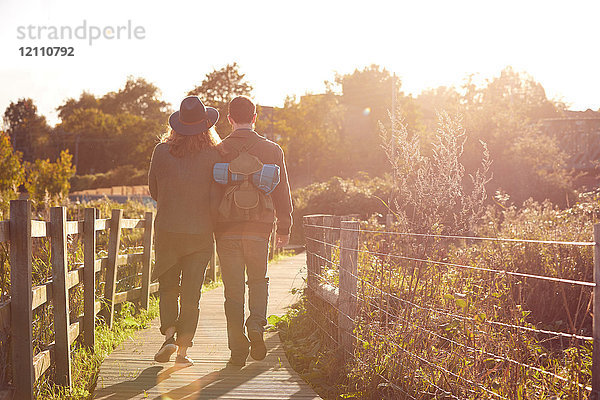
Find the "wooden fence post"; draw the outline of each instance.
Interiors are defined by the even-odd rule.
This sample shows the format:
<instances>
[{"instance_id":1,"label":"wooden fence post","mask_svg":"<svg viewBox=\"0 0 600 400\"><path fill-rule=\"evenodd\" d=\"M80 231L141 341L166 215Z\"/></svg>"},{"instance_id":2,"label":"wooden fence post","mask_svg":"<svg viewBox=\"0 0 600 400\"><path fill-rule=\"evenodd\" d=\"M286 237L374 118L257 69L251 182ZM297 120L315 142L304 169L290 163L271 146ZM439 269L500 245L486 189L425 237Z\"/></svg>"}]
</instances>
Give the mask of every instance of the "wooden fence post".
<instances>
[{"instance_id":1,"label":"wooden fence post","mask_svg":"<svg viewBox=\"0 0 600 400\"><path fill-rule=\"evenodd\" d=\"M385 226L387 230L388 230L393 227L393 215L388 213L387 215L386 213L386 217Z\"/></svg>"},{"instance_id":2,"label":"wooden fence post","mask_svg":"<svg viewBox=\"0 0 600 400\"><path fill-rule=\"evenodd\" d=\"M318 241L314 241L314 251L315 255L314 262L316 263L314 271L317 276L321 276L323 271L324 260L323 259L325 256L325 245L323 244L325 239L324 234L323 222L324 220L324 215L318 215L314 216L313 223L316 226L313 231L313 237ZM316 283L319 284L318 280Z\"/></svg>"},{"instance_id":3,"label":"wooden fence post","mask_svg":"<svg viewBox=\"0 0 600 400\"><path fill-rule=\"evenodd\" d=\"M154 213L150 211L145 213L145 224L143 241L144 251L143 249L142 268L141 299L141 307L146 310L149 308L150 294L151 272L152 250L154 231Z\"/></svg>"},{"instance_id":4,"label":"wooden fence post","mask_svg":"<svg viewBox=\"0 0 600 400\"><path fill-rule=\"evenodd\" d=\"M592 366L592 392L591 399L600 399L600 317L596 318L600 315L600 224L595 224L593 229L595 246L594 247L594 281L596 285L593 291L593 297L594 301L593 306L593 343Z\"/></svg>"},{"instance_id":5,"label":"wooden fence post","mask_svg":"<svg viewBox=\"0 0 600 400\"><path fill-rule=\"evenodd\" d=\"M50 211L50 223L51 257L53 286L53 309L54 319L55 341L54 360L55 358L55 383L62 386L67 387L71 387L71 363L69 337L69 301L68 290L66 282L68 272L67 257L66 207L52 207Z\"/></svg>"},{"instance_id":6,"label":"wooden fence post","mask_svg":"<svg viewBox=\"0 0 600 400\"><path fill-rule=\"evenodd\" d=\"M340 285L339 296L339 306L338 325L340 329L340 344L346 351L352 353L354 345L353 331L354 329L354 322L357 312L357 304L356 300L357 290L357 266L359 243L359 221L341 221L340 246L341 246L340 255L340 272L339 281Z\"/></svg>"},{"instance_id":7,"label":"wooden fence post","mask_svg":"<svg viewBox=\"0 0 600 400\"><path fill-rule=\"evenodd\" d=\"M324 252L323 257L330 262L326 262L328 268L332 268L333 264L331 264L332 258L332 245L334 244L333 239L333 229L331 229L334 225L334 217L331 215L327 215L323 217L324 234L323 237L323 242L327 243L324 247Z\"/></svg>"},{"instance_id":8,"label":"wooden fence post","mask_svg":"<svg viewBox=\"0 0 600 400\"><path fill-rule=\"evenodd\" d=\"M313 239L315 230L310 225L314 225L314 216L303 216L303 225L305 238L306 248L307 280L307 286L309 290L309 296L312 296L311 291L314 291L316 284L316 276L315 267L316 265L314 261L315 257L313 254L315 248Z\"/></svg>"},{"instance_id":9,"label":"wooden fence post","mask_svg":"<svg viewBox=\"0 0 600 400\"><path fill-rule=\"evenodd\" d=\"M103 311L103 316L106 323L109 328L112 327L114 316L114 301L116 286L116 281L118 269L117 264L119 253L121 230L121 222L123 211L122 209L113 209L111 214L108 250L108 256L105 280L104 300L106 305Z\"/></svg>"},{"instance_id":10,"label":"wooden fence post","mask_svg":"<svg viewBox=\"0 0 600 400\"><path fill-rule=\"evenodd\" d=\"M206 276L211 282L215 282L217 278L216 263L216 242L213 243L212 255L206 272Z\"/></svg>"},{"instance_id":11,"label":"wooden fence post","mask_svg":"<svg viewBox=\"0 0 600 400\"><path fill-rule=\"evenodd\" d=\"M96 274L95 270L96 252L96 232L95 228L96 212L96 208L86 208L84 212L84 229L83 233L84 251L84 319L83 325L84 333L84 345L90 351L94 352L95 340L95 306Z\"/></svg>"},{"instance_id":12,"label":"wooden fence post","mask_svg":"<svg viewBox=\"0 0 600 400\"><path fill-rule=\"evenodd\" d=\"M277 253L276 244L277 243L276 238L276 226L274 223L270 237L269 253L268 258L270 260L274 259L274 258Z\"/></svg>"},{"instance_id":13,"label":"wooden fence post","mask_svg":"<svg viewBox=\"0 0 600 400\"><path fill-rule=\"evenodd\" d=\"M31 227L31 203L27 200L12 200L10 204L10 251L11 273L11 329L13 376L13 383L15 387L15 399L34 399L33 389L35 377L33 364L32 305L32 250Z\"/></svg>"}]
</instances>

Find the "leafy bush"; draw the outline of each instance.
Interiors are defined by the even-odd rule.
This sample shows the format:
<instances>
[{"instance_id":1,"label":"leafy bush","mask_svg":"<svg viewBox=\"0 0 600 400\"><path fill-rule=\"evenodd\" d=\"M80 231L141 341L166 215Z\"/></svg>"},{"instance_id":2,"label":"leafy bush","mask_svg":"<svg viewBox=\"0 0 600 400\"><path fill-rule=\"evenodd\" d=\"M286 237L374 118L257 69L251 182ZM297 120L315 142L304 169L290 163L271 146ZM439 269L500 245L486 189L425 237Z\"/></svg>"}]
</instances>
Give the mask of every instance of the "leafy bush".
<instances>
[{"instance_id":1,"label":"leafy bush","mask_svg":"<svg viewBox=\"0 0 600 400\"><path fill-rule=\"evenodd\" d=\"M60 157L53 163L48 160L37 159L34 163L27 163L27 179L25 185L34 204L39 205L59 204L60 200L68 195L70 187L69 179L76 172L72 164L72 157L67 150L60 152Z\"/></svg>"},{"instance_id":2,"label":"leafy bush","mask_svg":"<svg viewBox=\"0 0 600 400\"><path fill-rule=\"evenodd\" d=\"M124 165L126 166L121 166L105 173L78 175L73 176L70 181L71 183L72 191L78 191L101 188L107 188L115 186L124 186L147 185L147 171L143 170L137 169L130 165Z\"/></svg>"},{"instance_id":3,"label":"leafy bush","mask_svg":"<svg viewBox=\"0 0 600 400\"><path fill-rule=\"evenodd\" d=\"M390 212L387 205L392 194L392 185L390 177L378 178L370 178L366 173L362 173L355 179L343 179L339 177L334 177L325 182L315 183L296 190L292 193L294 204L294 224L292 234L292 240L297 243L302 243L303 238L302 227L302 216L313 214L348 215L355 214L367 219L374 214L384 215Z\"/></svg>"}]
</instances>

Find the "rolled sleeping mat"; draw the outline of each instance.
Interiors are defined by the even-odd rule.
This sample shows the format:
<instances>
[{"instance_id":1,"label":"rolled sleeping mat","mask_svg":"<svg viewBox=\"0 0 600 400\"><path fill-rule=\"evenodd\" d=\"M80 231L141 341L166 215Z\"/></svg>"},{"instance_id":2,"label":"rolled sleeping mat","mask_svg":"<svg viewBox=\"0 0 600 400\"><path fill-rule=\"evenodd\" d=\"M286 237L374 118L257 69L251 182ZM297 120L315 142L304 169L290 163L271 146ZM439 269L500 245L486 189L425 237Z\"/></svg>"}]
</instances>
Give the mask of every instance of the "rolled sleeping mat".
<instances>
[{"instance_id":1,"label":"rolled sleeping mat","mask_svg":"<svg viewBox=\"0 0 600 400\"><path fill-rule=\"evenodd\" d=\"M252 174L252 183L259 189L268 194L272 192L280 182L280 169L278 165L274 164L264 164L263 167L259 172ZM216 182L224 185L240 182L244 180L244 176L240 174L229 173L229 163L215 163L213 170L213 177Z\"/></svg>"}]
</instances>

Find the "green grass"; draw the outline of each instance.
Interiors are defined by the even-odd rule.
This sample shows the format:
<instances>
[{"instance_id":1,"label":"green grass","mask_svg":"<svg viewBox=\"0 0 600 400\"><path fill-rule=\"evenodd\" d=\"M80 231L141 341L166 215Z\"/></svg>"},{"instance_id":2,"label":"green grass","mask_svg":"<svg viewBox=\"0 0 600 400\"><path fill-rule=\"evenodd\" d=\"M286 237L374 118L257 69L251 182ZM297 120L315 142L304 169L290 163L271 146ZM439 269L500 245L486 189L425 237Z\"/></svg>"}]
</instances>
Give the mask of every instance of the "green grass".
<instances>
[{"instance_id":1,"label":"green grass","mask_svg":"<svg viewBox=\"0 0 600 400\"><path fill-rule=\"evenodd\" d=\"M141 310L137 313L134 304L129 302L123 303L120 311L116 314L113 328L109 329L105 325L101 325L96 328L96 344L93 353L82 347L75 349L72 356L72 389L66 389L55 385L46 377L41 379L38 384L38 398L49 399L61 399L76 400L92 398L93 392L98 375L100 366L105 358L119 345L137 331L148 327L149 323L159 315L158 298L152 296L149 310Z\"/></svg>"}]
</instances>

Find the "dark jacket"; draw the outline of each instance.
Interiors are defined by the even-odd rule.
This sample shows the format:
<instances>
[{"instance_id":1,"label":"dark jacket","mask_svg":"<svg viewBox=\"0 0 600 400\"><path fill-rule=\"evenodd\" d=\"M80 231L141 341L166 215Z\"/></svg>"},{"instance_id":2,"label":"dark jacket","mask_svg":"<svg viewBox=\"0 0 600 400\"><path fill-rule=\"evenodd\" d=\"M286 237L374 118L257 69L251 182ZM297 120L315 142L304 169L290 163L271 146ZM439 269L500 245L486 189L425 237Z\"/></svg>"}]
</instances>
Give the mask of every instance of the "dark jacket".
<instances>
[{"instance_id":1,"label":"dark jacket","mask_svg":"<svg viewBox=\"0 0 600 400\"><path fill-rule=\"evenodd\" d=\"M149 187L152 198L157 201L157 213L155 223L155 229L168 232L197 234L212 233L214 229L214 220L219 201L219 190L212 176L213 165L221 159L216 149L207 149L195 154L180 158L172 156L169 151L169 144L161 143L155 147L150 165L149 176Z\"/></svg>"},{"instance_id":2,"label":"dark jacket","mask_svg":"<svg viewBox=\"0 0 600 400\"><path fill-rule=\"evenodd\" d=\"M270 195L273 201L277 223L277 234L288 235L292 224L292 203L284 155L283 151L279 145L267 139L250 129L240 129L233 132L223 140L220 145L223 156L223 162L230 162L238 156L238 149L248 143L257 142L249 149L248 153L254 155L264 164L277 164L280 168L280 182ZM255 236L268 237L272 229L274 220L241 222L229 221L221 215L219 215L216 231L217 236L225 234L236 236ZM225 187L221 185L222 192Z\"/></svg>"}]
</instances>

